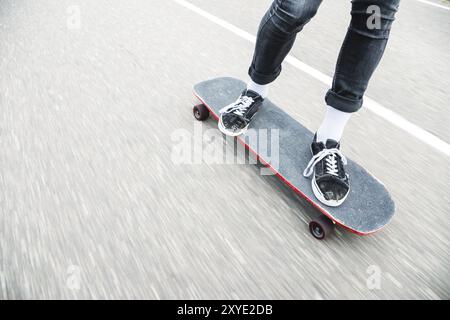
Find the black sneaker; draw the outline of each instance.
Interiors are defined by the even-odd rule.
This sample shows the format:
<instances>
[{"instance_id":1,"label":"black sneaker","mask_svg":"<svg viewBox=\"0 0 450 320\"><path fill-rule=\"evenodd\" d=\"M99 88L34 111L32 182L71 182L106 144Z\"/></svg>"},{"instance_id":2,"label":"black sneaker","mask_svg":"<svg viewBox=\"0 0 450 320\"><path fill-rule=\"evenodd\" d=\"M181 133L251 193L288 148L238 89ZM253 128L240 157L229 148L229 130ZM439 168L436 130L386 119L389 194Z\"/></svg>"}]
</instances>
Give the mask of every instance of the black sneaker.
<instances>
[{"instance_id":1,"label":"black sneaker","mask_svg":"<svg viewBox=\"0 0 450 320\"><path fill-rule=\"evenodd\" d=\"M264 100L259 94L251 90L244 90L240 97L233 103L225 107L220 110L221 115L220 116L218 126L220 131L225 134L231 136L237 136L246 132L251 120L258 110Z\"/></svg>"},{"instance_id":2,"label":"black sneaker","mask_svg":"<svg viewBox=\"0 0 450 320\"><path fill-rule=\"evenodd\" d=\"M336 207L341 205L346 199L350 191L349 178L343 167L347 164L347 160L340 150L340 143L330 139L325 143L316 141L316 135L311 147L311 149L313 156L307 167L303 173L305 177L309 177L313 174L312 183L312 189L317 199L324 204L329 206Z\"/></svg>"}]
</instances>

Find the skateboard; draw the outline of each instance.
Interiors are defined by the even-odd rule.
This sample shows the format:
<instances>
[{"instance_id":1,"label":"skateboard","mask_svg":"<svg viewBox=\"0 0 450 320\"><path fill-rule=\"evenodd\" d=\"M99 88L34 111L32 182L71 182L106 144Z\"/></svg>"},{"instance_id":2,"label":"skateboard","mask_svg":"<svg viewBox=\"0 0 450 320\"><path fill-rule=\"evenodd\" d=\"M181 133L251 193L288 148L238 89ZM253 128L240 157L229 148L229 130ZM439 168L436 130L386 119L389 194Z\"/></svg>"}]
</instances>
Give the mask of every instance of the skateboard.
<instances>
[{"instance_id":1,"label":"skateboard","mask_svg":"<svg viewBox=\"0 0 450 320\"><path fill-rule=\"evenodd\" d=\"M294 191L308 202L321 213L309 222L309 230L316 239L322 240L334 232L334 226L338 225L358 235L367 235L375 233L389 223L395 212L395 205L389 193L381 182L356 163L348 159L346 170L350 176L350 192L345 202L340 207L331 207L323 204L317 200L312 191L310 178L304 178L303 172L311 158L310 146L314 134L266 98L259 111L252 120L248 131L237 138L256 158ZM194 117L200 121L206 121L211 114L217 121L222 108L234 102L246 87L246 83L234 78L226 77L204 81L194 86L194 94L201 103L193 108ZM268 140L267 132L275 132L276 139L272 136ZM273 161L273 154L277 154L277 161ZM271 139L277 143L266 143Z\"/></svg>"}]
</instances>

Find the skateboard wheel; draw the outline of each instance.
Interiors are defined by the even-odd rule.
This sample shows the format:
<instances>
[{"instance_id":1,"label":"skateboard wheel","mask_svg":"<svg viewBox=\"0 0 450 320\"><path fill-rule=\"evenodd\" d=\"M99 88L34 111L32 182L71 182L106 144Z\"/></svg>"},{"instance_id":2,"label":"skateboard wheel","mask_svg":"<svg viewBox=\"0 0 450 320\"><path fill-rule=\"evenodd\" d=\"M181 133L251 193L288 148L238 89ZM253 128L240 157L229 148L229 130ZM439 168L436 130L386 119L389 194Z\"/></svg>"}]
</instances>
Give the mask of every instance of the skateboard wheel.
<instances>
[{"instance_id":1,"label":"skateboard wheel","mask_svg":"<svg viewBox=\"0 0 450 320\"><path fill-rule=\"evenodd\" d=\"M309 225L309 229L311 233L316 239L320 240L324 240L327 236L331 234L334 229L334 225L332 221L328 218L327 217L322 215L316 219L312 220Z\"/></svg>"},{"instance_id":2,"label":"skateboard wheel","mask_svg":"<svg viewBox=\"0 0 450 320\"><path fill-rule=\"evenodd\" d=\"M199 121L203 121L207 119L208 119L210 113L208 109L204 104L202 104L194 106L193 111L194 117Z\"/></svg>"}]
</instances>

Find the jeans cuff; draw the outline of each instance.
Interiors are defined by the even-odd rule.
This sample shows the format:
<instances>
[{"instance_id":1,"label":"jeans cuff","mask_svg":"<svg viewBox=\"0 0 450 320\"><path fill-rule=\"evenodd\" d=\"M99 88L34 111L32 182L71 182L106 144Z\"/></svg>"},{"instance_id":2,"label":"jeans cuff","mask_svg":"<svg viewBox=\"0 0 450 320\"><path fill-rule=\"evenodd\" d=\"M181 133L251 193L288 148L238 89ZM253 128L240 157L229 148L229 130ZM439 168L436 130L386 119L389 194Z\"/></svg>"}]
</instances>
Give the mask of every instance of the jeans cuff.
<instances>
[{"instance_id":1,"label":"jeans cuff","mask_svg":"<svg viewBox=\"0 0 450 320\"><path fill-rule=\"evenodd\" d=\"M265 74L259 73L255 70L253 66L251 66L248 73L251 79L256 83L260 85L265 85L270 83L277 79L281 72L281 68L274 73L269 75Z\"/></svg>"},{"instance_id":2,"label":"jeans cuff","mask_svg":"<svg viewBox=\"0 0 450 320\"><path fill-rule=\"evenodd\" d=\"M349 113L353 113L356 112L362 107L363 103L363 99L356 99L358 100L348 98L337 94L331 90L329 90L326 95L325 100L327 104L328 105L334 108L343 112Z\"/></svg>"}]
</instances>

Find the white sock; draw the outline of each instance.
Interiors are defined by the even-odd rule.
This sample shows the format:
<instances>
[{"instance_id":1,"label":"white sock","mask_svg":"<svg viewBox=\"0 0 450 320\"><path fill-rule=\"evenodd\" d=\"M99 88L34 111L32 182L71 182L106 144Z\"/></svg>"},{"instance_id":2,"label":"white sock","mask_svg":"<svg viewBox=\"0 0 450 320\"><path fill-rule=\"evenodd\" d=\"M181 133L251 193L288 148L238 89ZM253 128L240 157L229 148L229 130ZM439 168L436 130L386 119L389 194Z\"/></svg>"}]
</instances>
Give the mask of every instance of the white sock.
<instances>
[{"instance_id":1,"label":"white sock","mask_svg":"<svg viewBox=\"0 0 450 320\"><path fill-rule=\"evenodd\" d=\"M268 94L269 89L269 85L262 85L258 84L251 80L250 80L247 85L247 89L250 90L251 90L259 94L262 98L266 98Z\"/></svg>"},{"instance_id":2,"label":"white sock","mask_svg":"<svg viewBox=\"0 0 450 320\"><path fill-rule=\"evenodd\" d=\"M341 140L345 127L348 121L351 117L352 113L343 112L327 105L326 113L323 121L317 132L317 141L325 143L327 139L332 139L338 142Z\"/></svg>"}]
</instances>

